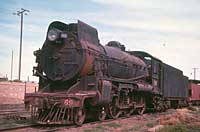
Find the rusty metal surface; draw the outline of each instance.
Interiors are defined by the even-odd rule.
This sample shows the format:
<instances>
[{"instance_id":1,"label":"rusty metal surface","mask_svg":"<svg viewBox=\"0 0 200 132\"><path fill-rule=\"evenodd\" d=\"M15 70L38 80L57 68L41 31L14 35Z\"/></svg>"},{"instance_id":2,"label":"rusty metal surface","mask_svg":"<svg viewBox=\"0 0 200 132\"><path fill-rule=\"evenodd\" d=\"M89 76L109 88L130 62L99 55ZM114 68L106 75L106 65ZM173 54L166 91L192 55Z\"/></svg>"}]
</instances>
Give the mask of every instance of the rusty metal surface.
<instances>
[{"instance_id":1,"label":"rusty metal surface","mask_svg":"<svg viewBox=\"0 0 200 132\"><path fill-rule=\"evenodd\" d=\"M137 65L145 67L146 65L142 60L137 57L133 55L131 55L125 52L120 50L120 49L114 47L108 46L104 46L104 47L106 51L106 53L108 57L113 59L117 59L123 62L127 63L127 62Z\"/></svg>"},{"instance_id":2,"label":"rusty metal surface","mask_svg":"<svg viewBox=\"0 0 200 132\"><path fill-rule=\"evenodd\" d=\"M111 90L112 92L111 88L112 90L112 85L110 81L102 80L100 80L99 83L100 83L99 88L99 90L101 94L101 96L99 96L99 103L103 104L108 103L109 103L109 102L111 99Z\"/></svg>"},{"instance_id":3,"label":"rusty metal surface","mask_svg":"<svg viewBox=\"0 0 200 132\"><path fill-rule=\"evenodd\" d=\"M82 98L82 96L92 97L96 95L96 92L94 91L79 91L79 92L72 94L66 94L65 92L61 93L57 92L53 93L46 93L48 92L44 93L46 92L40 93L42 92L34 93L26 93L25 96L26 98L33 97L42 97L46 98L44 97L53 98L65 98L69 97Z\"/></svg>"},{"instance_id":4,"label":"rusty metal surface","mask_svg":"<svg viewBox=\"0 0 200 132\"><path fill-rule=\"evenodd\" d=\"M78 21L78 38L79 40L83 40L93 44L99 45L98 33L96 29L85 23L80 21Z\"/></svg>"},{"instance_id":5,"label":"rusty metal surface","mask_svg":"<svg viewBox=\"0 0 200 132\"><path fill-rule=\"evenodd\" d=\"M31 111L31 115L33 119L37 119L37 123L42 124L72 124L74 120L74 116L76 108L78 108L83 107L85 98L92 97L94 98L97 94L96 92L92 91L81 91L74 94L66 94L65 92L61 93L32 93L26 94L25 103L26 109Z\"/></svg>"},{"instance_id":6,"label":"rusty metal surface","mask_svg":"<svg viewBox=\"0 0 200 132\"><path fill-rule=\"evenodd\" d=\"M105 45L105 50L108 57L107 65L108 69L107 70L110 77L114 77L124 79L134 78L142 75L147 76L148 76L148 73L146 64L140 59L139 58L122 51L114 47L106 46Z\"/></svg>"},{"instance_id":7,"label":"rusty metal surface","mask_svg":"<svg viewBox=\"0 0 200 132\"><path fill-rule=\"evenodd\" d=\"M81 70L80 75L84 76L85 75L93 70L95 69L91 69L94 67L94 63L95 59L99 57L100 56L105 55L105 53L102 47L103 46L92 44L94 43L89 42L86 40L80 39L82 40L79 40L82 46L85 57L85 61L83 62L83 66Z\"/></svg>"},{"instance_id":8,"label":"rusty metal surface","mask_svg":"<svg viewBox=\"0 0 200 132\"><path fill-rule=\"evenodd\" d=\"M200 102L200 85L193 83L190 82L189 85L189 90L191 90L191 95L189 97L190 100L199 100Z\"/></svg>"}]
</instances>

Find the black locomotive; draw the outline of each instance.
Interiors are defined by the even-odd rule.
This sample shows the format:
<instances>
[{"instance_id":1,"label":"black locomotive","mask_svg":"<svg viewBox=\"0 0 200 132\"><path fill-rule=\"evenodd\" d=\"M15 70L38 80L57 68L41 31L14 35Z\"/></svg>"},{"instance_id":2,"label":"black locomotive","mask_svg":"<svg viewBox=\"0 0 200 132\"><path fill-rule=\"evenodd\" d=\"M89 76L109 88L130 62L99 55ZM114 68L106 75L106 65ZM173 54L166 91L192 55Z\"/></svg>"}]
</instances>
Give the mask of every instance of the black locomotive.
<instances>
[{"instance_id":1,"label":"black locomotive","mask_svg":"<svg viewBox=\"0 0 200 132\"><path fill-rule=\"evenodd\" d=\"M39 91L35 93L27 93L25 96L25 106L30 109L32 113L32 117L40 124L72 124L81 125L87 117L92 116L102 121L107 117L116 119L120 116L129 116L134 112L141 114L147 109L162 111L170 107L176 107L185 106L187 103L187 92L188 78L183 75L182 71L163 63L163 62L147 53L138 51L126 51L125 46L116 41L111 41L105 46L101 45L98 38L98 33L96 29L82 22L67 24L57 21L50 24L47 32L47 36L42 48L34 52L36 59L37 65L33 70L34 75L39 77Z\"/></svg>"}]
</instances>

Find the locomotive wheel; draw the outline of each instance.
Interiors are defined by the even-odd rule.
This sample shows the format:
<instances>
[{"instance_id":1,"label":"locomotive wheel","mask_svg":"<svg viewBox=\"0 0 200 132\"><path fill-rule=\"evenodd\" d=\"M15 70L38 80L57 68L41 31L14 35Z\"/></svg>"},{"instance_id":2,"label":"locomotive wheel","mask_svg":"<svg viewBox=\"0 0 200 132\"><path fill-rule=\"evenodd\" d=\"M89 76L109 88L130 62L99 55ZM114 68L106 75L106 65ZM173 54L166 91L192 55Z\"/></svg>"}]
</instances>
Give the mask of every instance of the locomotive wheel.
<instances>
[{"instance_id":1,"label":"locomotive wheel","mask_svg":"<svg viewBox=\"0 0 200 132\"><path fill-rule=\"evenodd\" d=\"M114 98L110 104L108 105L108 109L109 117L113 119L117 119L119 116L121 112L120 111L118 107L117 106L118 102L118 98Z\"/></svg>"},{"instance_id":2,"label":"locomotive wheel","mask_svg":"<svg viewBox=\"0 0 200 132\"><path fill-rule=\"evenodd\" d=\"M132 113L131 110L127 110L125 113L126 118L127 117L130 117Z\"/></svg>"},{"instance_id":3,"label":"locomotive wheel","mask_svg":"<svg viewBox=\"0 0 200 132\"><path fill-rule=\"evenodd\" d=\"M159 97L154 97L153 100L154 109L158 112L166 111L165 110L165 104L163 100Z\"/></svg>"},{"instance_id":4,"label":"locomotive wheel","mask_svg":"<svg viewBox=\"0 0 200 132\"><path fill-rule=\"evenodd\" d=\"M84 108L77 108L75 111L74 122L77 126L81 126L85 120L86 116L86 112Z\"/></svg>"},{"instance_id":5,"label":"locomotive wheel","mask_svg":"<svg viewBox=\"0 0 200 132\"><path fill-rule=\"evenodd\" d=\"M131 108L130 110L126 111L126 112L125 116L128 117L130 117L133 113L135 109L136 108Z\"/></svg>"},{"instance_id":6,"label":"locomotive wheel","mask_svg":"<svg viewBox=\"0 0 200 132\"><path fill-rule=\"evenodd\" d=\"M136 109L137 113L141 115L143 114L146 108L144 104L143 107L140 107Z\"/></svg>"},{"instance_id":7,"label":"locomotive wheel","mask_svg":"<svg viewBox=\"0 0 200 132\"><path fill-rule=\"evenodd\" d=\"M142 98L141 97L139 105L140 103L141 107L136 108L137 113L141 115L145 112L146 107L145 100L146 99Z\"/></svg>"},{"instance_id":8,"label":"locomotive wheel","mask_svg":"<svg viewBox=\"0 0 200 132\"><path fill-rule=\"evenodd\" d=\"M98 120L101 121L105 120L107 114L106 113L104 107L102 107L102 108L98 113Z\"/></svg>"}]
</instances>

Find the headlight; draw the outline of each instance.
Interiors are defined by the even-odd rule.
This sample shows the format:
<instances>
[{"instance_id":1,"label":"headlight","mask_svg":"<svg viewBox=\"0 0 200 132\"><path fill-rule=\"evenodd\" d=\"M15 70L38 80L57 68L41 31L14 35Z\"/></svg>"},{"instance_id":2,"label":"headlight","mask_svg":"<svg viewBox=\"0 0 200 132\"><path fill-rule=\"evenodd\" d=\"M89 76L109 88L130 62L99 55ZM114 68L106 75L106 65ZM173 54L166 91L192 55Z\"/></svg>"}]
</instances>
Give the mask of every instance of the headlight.
<instances>
[{"instance_id":1,"label":"headlight","mask_svg":"<svg viewBox=\"0 0 200 132\"><path fill-rule=\"evenodd\" d=\"M62 39L66 39L68 37L67 32L62 32L60 36Z\"/></svg>"},{"instance_id":2,"label":"headlight","mask_svg":"<svg viewBox=\"0 0 200 132\"><path fill-rule=\"evenodd\" d=\"M59 30L55 29L51 29L48 33L48 38L50 41L54 41L59 38L59 32L60 34Z\"/></svg>"}]
</instances>

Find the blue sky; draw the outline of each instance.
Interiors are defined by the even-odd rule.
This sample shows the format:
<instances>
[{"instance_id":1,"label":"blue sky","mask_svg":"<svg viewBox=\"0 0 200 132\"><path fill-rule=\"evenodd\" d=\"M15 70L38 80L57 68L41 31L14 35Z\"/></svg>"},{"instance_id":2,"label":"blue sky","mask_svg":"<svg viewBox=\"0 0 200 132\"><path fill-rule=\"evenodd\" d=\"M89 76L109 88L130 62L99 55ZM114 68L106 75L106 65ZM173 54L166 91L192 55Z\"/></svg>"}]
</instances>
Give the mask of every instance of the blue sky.
<instances>
[{"instance_id":1,"label":"blue sky","mask_svg":"<svg viewBox=\"0 0 200 132\"><path fill-rule=\"evenodd\" d=\"M111 40L115 40L119 41L125 45L128 50L139 50L146 51L159 58L167 63L183 70L185 75L192 77L191 73L194 66L200 68L200 62L198 60L200 56L200 7L199 9L200 1L198 0L137 0L70 0L48 0L44 1L38 0L31 1L25 0L0 0L0 63L1 61L0 70L0 76L8 75L10 78L10 71L11 51L14 50L14 78L17 78L18 73L19 43L20 17L11 14L21 8L27 9L31 11L24 19L23 51L22 66L22 79L25 80L29 76L31 80L36 80L38 79L32 76L32 68L35 63L35 58L33 55L33 51L41 48L45 38L48 24L55 20L59 20L67 23L76 22L78 19L83 21L94 27L98 30L101 43L104 45ZM197 74L197 78L200 79L200 69Z\"/></svg>"}]
</instances>

